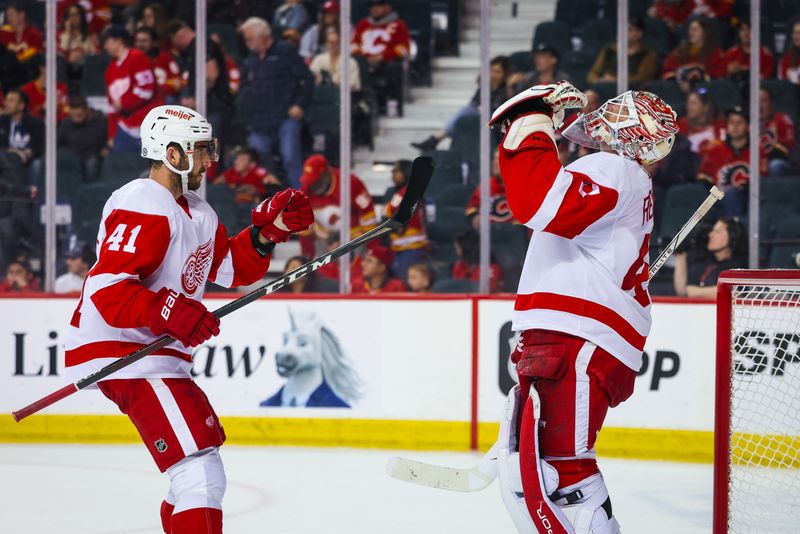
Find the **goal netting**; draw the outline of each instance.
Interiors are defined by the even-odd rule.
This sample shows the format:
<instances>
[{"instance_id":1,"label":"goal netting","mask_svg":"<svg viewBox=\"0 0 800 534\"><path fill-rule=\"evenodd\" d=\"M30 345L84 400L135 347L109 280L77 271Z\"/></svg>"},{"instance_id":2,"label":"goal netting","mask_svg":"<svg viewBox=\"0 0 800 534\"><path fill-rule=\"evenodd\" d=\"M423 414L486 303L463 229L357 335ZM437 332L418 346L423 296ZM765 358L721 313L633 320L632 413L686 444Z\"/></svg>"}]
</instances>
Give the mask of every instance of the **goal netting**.
<instances>
[{"instance_id":1,"label":"goal netting","mask_svg":"<svg viewBox=\"0 0 800 534\"><path fill-rule=\"evenodd\" d=\"M714 533L800 533L800 271L734 271L725 271L719 279L717 341L717 389L716 393Z\"/></svg>"}]
</instances>

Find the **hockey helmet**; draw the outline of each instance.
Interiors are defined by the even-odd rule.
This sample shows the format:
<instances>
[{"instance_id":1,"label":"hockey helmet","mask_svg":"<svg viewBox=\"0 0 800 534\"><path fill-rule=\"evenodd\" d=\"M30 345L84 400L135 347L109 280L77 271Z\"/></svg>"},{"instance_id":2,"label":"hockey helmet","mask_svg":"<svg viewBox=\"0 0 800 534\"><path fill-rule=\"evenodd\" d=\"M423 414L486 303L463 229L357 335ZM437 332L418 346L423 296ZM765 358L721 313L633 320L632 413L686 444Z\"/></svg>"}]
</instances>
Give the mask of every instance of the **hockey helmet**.
<instances>
[{"instance_id":1,"label":"hockey helmet","mask_svg":"<svg viewBox=\"0 0 800 534\"><path fill-rule=\"evenodd\" d=\"M142 146L141 155L145 158L162 162L172 171L180 175L182 180L183 191L187 191L188 175L192 170L194 165L194 152L200 148L207 151L210 161L217 161L219 156L217 140L212 136L212 128L209 122L199 113L187 107L176 105L165 105L153 108L145 117L140 128L140 134ZM174 167L167 159L167 146L172 143L177 143L188 157L188 168L180 170Z\"/></svg>"},{"instance_id":2,"label":"hockey helmet","mask_svg":"<svg viewBox=\"0 0 800 534\"><path fill-rule=\"evenodd\" d=\"M644 91L628 91L604 103L598 110L582 116L567 128L563 133L564 137L582 146L599 150L610 150L625 158L646 165L657 161L668 155L674 143L675 137L679 130L675 111L657 95Z\"/></svg>"}]
</instances>

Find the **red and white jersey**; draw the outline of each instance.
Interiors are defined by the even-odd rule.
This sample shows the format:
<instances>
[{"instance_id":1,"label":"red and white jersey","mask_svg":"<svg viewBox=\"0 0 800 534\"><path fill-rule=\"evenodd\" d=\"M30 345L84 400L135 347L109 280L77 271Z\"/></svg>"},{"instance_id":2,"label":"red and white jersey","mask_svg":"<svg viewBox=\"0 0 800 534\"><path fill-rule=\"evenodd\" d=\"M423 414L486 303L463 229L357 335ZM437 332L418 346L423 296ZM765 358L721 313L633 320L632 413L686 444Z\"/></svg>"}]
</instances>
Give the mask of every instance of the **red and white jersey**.
<instances>
[{"instance_id":1,"label":"red and white jersey","mask_svg":"<svg viewBox=\"0 0 800 534\"><path fill-rule=\"evenodd\" d=\"M548 136L538 133L530 136L514 152L500 147L500 166L509 204L515 217L533 230L519 285L513 322L513 330L544 329L571 334L595 343L634 370L640 369L642 352L651 324L648 284L649 242L653 224L653 200L651 179L637 163L609 153L596 153L581 158L565 168L561 166L555 145Z\"/></svg>"},{"instance_id":2,"label":"red and white jersey","mask_svg":"<svg viewBox=\"0 0 800 534\"><path fill-rule=\"evenodd\" d=\"M212 207L192 191L176 200L170 191L152 179L136 179L115 191L105 205L97 239L97 261L86 277L80 300L72 318L65 340L65 361L68 377L75 379L95 371L115 360L159 339L148 327L151 304L156 291L166 287L199 301L202 297L207 279L225 287L252 284L266 274L270 257L263 258L254 250L248 228L230 239ZM114 374L111 378L164 378L189 377L193 350L177 341Z\"/></svg>"},{"instance_id":3,"label":"red and white jersey","mask_svg":"<svg viewBox=\"0 0 800 534\"><path fill-rule=\"evenodd\" d=\"M130 48L122 59L113 61L109 64L105 73L105 79L107 90L107 99L115 111L108 114L108 138L114 138L118 127L133 137L139 137L139 128L144 118L150 110L162 104L150 58L143 52L135 48Z\"/></svg>"}]
</instances>

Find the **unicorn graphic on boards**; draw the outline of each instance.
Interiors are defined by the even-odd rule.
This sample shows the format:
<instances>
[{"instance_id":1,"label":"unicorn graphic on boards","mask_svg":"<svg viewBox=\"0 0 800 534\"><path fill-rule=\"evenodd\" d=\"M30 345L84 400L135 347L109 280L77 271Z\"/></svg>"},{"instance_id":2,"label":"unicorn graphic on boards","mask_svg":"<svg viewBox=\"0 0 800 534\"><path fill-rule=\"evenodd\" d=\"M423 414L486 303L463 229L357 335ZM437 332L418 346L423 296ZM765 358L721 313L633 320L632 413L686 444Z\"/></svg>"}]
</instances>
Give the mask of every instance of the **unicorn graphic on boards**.
<instances>
[{"instance_id":1,"label":"unicorn graphic on boards","mask_svg":"<svg viewBox=\"0 0 800 534\"><path fill-rule=\"evenodd\" d=\"M275 355L277 373L288 381L273 395L259 404L264 407L280 406L287 407L335 407L348 408L361 397L361 379L344 353L336 336L323 323L321 319L315 312L307 311L294 313L289 309L291 329L284 333L282 348Z\"/></svg>"}]
</instances>

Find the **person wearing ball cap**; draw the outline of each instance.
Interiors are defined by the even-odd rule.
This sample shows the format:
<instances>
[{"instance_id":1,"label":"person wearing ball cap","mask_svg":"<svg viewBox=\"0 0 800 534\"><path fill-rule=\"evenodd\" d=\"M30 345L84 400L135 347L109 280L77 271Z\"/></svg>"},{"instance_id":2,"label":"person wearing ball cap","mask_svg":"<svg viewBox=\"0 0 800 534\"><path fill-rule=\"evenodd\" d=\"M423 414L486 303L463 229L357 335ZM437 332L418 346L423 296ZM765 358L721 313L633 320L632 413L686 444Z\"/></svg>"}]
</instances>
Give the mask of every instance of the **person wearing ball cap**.
<instances>
[{"instance_id":1,"label":"person wearing ball cap","mask_svg":"<svg viewBox=\"0 0 800 534\"><path fill-rule=\"evenodd\" d=\"M395 254L388 248L373 241L368 248L362 264L362 277L353 281L352 286L352 293L357 294L367 293L372 294L407 291L402 281L394 276L391 267Z\"/></svg>"}]
</instances>

